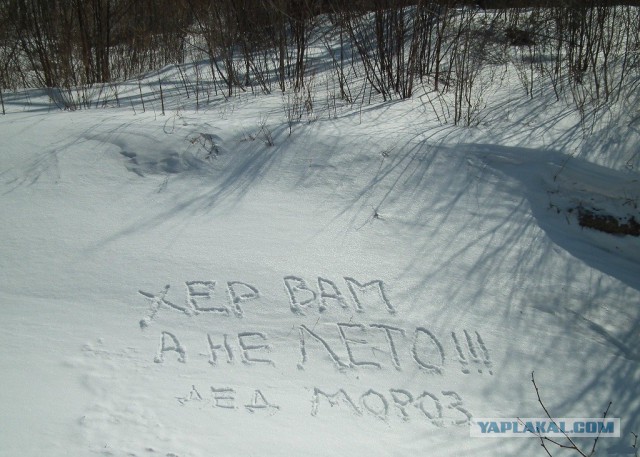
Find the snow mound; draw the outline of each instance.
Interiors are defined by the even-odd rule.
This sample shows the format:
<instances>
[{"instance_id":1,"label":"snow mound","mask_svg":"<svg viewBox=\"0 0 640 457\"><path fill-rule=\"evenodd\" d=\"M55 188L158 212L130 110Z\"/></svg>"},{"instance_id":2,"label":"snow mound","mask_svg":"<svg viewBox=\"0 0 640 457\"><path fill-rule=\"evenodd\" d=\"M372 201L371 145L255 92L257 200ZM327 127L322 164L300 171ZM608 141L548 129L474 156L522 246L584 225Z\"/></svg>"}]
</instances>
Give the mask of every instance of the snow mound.
<instances>
[{"instance_id":1,"label":"snow mound","mask_svg":"<svg viewBox=\"0 0 640 457\"><path fill-rule=\"evenodd\" d=\"M581 219L586 212L622 221L640 220L640 175L632 170L620 171L601 166L557 151L486 145L467 145L469 152L480 159L484 165L518 182L529 203L539 225L554 242L589 265L619 279L634 288L640 290L640 241L637 237L614 235L585 227Z\"/></svg>"}]
</instances>

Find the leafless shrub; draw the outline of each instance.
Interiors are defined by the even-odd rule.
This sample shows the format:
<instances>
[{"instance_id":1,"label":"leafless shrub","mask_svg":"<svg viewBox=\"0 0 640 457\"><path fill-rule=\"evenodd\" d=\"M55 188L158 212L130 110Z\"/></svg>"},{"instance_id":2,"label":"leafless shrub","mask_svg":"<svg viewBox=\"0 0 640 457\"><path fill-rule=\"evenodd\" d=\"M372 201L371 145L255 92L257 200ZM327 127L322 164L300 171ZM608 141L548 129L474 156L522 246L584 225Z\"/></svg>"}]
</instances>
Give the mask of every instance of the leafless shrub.
<instances>
[{"instance_id":1,"label":"leafless shrub","mask_svg":"<svg viewBox=\"0 0 640 457\"><path fill-rule=\"evenodd\" d=\"M556 427L556 429L561 430L564 436L564 440L556 440L538 433L537 435L540 441L541 446L545 452L549 457L553 457L550 451L550 448L555 447L561 449L566 449L572 451L583 457L593 457L596 453L596 449L600 436L600 430L594 441L590 450L581 447L560 427L559 427L542 400L539 389L535 381L534 374L532 371L531 379L536 392L538 402L544 411L546 416ZM606 419L610 408L613 402L609 402L606 409L603 413L603 419Z\"/></svg>"}]
</instances>

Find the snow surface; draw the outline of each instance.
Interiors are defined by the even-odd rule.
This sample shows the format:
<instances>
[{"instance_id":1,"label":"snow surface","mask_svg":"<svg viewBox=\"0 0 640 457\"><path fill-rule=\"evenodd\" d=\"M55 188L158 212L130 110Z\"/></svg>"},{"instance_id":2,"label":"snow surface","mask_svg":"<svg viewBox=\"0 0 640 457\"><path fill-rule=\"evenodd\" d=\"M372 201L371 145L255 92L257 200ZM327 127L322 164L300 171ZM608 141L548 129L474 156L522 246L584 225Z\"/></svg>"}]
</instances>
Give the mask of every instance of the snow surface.
<instances>
[{"instance_id":1,"label":"snow surface","mask_svg":"<svg viewBox=\"0 0 640 457\"><path fill-rule=\"evenodd\" d=\"M421 99L377 104L295 124L290 135L280 97L244 95L160 115L124 107L70 112L48 111L46 98L35 95L27 108L8 97L9 114L0 118L0 310L0 456L374 456L545 455L536 440L469 438L468 417L540 417L543 413L530 380L533 370L547 408L557 417L599 417L611 400L610 416L622 418L623 437L601 440L597 448L605 455L632 455L630 432L640 432L640 241L579 228L574 208L581 204L638 216L639 176L632 160L638 137L634 130L605 124L586 140L573 117L534 106L501 105L477 128L442 126L427 120Z\"/></svg>"}]
</instances>

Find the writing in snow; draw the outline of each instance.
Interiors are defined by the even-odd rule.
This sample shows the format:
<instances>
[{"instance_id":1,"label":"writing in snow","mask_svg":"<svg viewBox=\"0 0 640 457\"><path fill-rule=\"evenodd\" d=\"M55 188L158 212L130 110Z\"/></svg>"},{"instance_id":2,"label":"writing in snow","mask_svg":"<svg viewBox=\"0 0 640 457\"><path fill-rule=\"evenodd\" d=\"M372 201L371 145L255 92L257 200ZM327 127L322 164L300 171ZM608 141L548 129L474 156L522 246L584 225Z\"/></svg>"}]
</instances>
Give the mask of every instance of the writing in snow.
<instances>
[{"instance_id":1,"label":"writing in snow","mask_svg":"<svg viewBox=\"0 0 640 457\"><path fill-rule=\"evenodd\" d=\"M396 312L388 297L382 280L376 279L366 282L360 282L351 277L344 277L345 286L353 303L351 306L346 296L333 280L317 277L317 289L312 288L303 278L296 276L287 276L282 279L291 311L296 314L303 315L313 307L321 313L333 305L345 310L352 308L357 312L363 313L367 305L382 308L392 314ZM227 281L226 286L226 300L214 300L217 281L186 281L185 285L186 293L183 303L177 303L166 298L171 286L166 285L161 292L155 293L139 290L140 294L150 301L151 305L150 315L140 321L141 328L148 326L162 306L191 316L203 313L211 313L244 317L244 304L260 298L261 294L256 286L240 281Z\"/></svg>"},{"instance_id":2,"label":"writing in snow","mask_svg":"<svg viewBox=\"0 0 640 457\"><path fill-rule=\"evenodd\" d=\"M198 346L206 348L211 366L219 366L220 360L231 364L238 360L247 365L260 364L275 366L278 352L289 352L287 361L292 360L290 351L296 351L298 359L297 367L302 370L314 354L322 354L321 360L329 360L338 370L353 369L361 367L402 369L406 365L411 364L428 373L442 374L448 358L458 362L463 373L468 374L473 370L493 375L493 365L489 351L481 335L476 331L464 330L450 333L452 350L431 330L423 326L408 329L382 322L357 323L350 322L331 322L314 325L298 324L285 336L270 340L266 332L250 330L235 333L209 332ZM316 288L312 288L302 277L286 276L283 280L291 311L299 316L315 308L321 313L331 305L362 312L373 307L394 314L395 310L388 298L383 281L379 280L360 282L350 277L344 277L343 293L335 282L318 276ZM243 317L245 302L260 298L260 292L255 286L239 281L226 282L227 301L214 303L215 281L189 281L185 284L186 294L184 303L176 304L166 297L169 286L157 294L138 291L151 302L151 313L139 323L142 329L146 329L162 307L192 316L207 312ZM186 363L188 358L187 347L178 332L165 330L161 332L158 349L154 359L155 363L164 363L167 353L175 353L179 362Z\"/></svg>"}]
</instances>

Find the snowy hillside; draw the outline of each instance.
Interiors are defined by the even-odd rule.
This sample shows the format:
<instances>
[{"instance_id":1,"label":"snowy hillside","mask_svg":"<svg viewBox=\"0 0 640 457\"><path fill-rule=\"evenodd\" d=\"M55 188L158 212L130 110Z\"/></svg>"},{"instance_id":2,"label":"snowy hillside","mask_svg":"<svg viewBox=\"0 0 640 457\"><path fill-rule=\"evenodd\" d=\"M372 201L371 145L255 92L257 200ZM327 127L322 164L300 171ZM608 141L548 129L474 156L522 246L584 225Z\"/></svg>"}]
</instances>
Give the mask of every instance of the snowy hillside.
<instances>
[{"instance_id":1,"label":"snowy hillside","mask_svg":"<svg viewBox=\"0 0 640 457\"><path fill-rule=\"evenodd\" d=\"M8 113L0 118L0 298L2 314L0 321L0 456L376 456L545 455L537 439L471 439L468 422L471 417L544 417L530 378L533 371L546 406L557 417L600 417L611 400L610 416L621 418L622 438L600 440L598 455L634 455L632 432L640 433L640 238L610 234L580 226L580 211L639 221L638 118L633 107L603 116L588 136L571 108L509 98L512 89L497 90L482 121L474 128L439 123L418 93L413 99L360 106L325 106L319 81L316 114L291 125L285 96L246 93L199 102L184 98L162 116L158 103L142 111L136 83L121 89L122 106L59 112L47 97L32 90L4 95ZM592 440L578 441L590 449Z\"/></svg>"}]
</instances>

